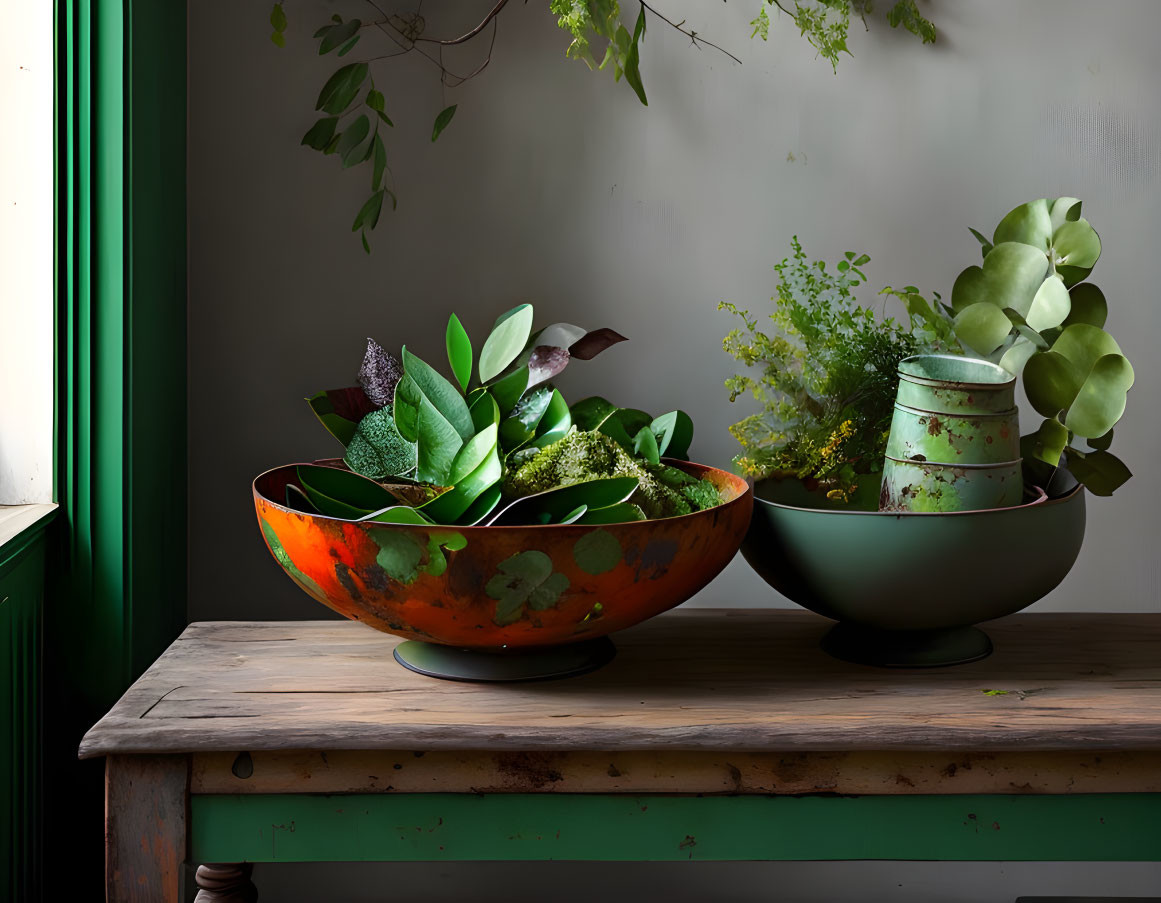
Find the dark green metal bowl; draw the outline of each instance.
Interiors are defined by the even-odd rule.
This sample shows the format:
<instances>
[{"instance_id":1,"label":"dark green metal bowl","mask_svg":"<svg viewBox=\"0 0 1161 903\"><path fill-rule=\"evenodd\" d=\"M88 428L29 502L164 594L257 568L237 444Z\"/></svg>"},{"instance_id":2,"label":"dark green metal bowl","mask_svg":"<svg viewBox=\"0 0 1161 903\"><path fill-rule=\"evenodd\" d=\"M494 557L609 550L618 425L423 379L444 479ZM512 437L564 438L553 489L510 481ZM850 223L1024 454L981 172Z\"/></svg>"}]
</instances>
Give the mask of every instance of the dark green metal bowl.
<instances>
[{"instance_id":1,"label":"dark green metal bowl","mask_svg":"<svg viewBox=\"0 0 1161 903\"><path fill-rule=\"evenodd\" d=\"M1015 613L1041 599L1061 583L1079 555L1085 528L1084 488L1075 483L1016 507L945 513L902 513L838 509L820 493L810 492L799 480L774 479L757 482L752 522L741 549L746 560L774 589L799 605L839 622L822 643L827 652L846 660L891 667L927 667L961 663L986 657L991 651L990 639L973 624Z\"/></svg>"}]
</instances>

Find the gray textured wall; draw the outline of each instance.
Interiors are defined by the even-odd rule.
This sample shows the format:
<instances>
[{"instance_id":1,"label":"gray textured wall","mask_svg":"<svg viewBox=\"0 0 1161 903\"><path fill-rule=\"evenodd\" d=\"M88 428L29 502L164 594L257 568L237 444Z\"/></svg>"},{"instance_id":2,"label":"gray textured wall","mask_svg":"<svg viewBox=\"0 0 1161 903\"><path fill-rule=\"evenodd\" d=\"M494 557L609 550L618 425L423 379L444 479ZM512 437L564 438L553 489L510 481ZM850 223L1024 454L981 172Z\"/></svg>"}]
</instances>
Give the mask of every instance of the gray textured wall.
<instances>
[{"instance_id":1,"label":"gray textured wall","mask_svg":"<svg viewBox=\"0 0 1161 903\"><path fill-rule=\"evenodd\" d=\"M1161 173L1161 59L1155 50L1161 3L1070 0L931 2L923 6L940 28L939 44L929 48L876 22L870 33L856 32L837 76L780 20L767 45L747 38L758 0L718 3L666 0L660 6L742 57L741 67L651 20L641 65L651 104L643 109L627 88L562 57L565 43L541 0L514 5L502 15L493 64L482 77L455 91L441 89L429 64L414 58L389 61L377 72L396 126L388 143L401 208L384 216L368 258L348 230L368 180L297 146L334 59L315 56L306 35L333 10L367 16L365 3L312 0L287 3L293 22L285 52L268 42L263 5L201 0L190 4L190 268L191 618L319 617L324 611L294 588L270 559L254 526L247 483L262 468L332 453L335 448L300 400L306 393L350 381L366 334L440 360L443 324L454 309L478 338L498 311L522 299L536 303L540 320L614 326L633 340L565 374L566 395L607 394L623 403L657 411L683 406L697 422L696 458L725 465L736 450L725 428L745 412L726 404L722 381L733 370L719 343L731 322L713 308L722 298L763 311L775 286L773 269L796 232L814 257L865 249L873 286L910 284L947 293L958 270L979 258L967 226L989 230L1012 205L1038 196L1079 195L1106 248L1095 274L1113 308L1109 324L1137 368L1137 383L1114 449L1140 475L1112 499L1092 499L1087 544L1070 579L1037 607L1043 610L1157 610L1159 601L1161 490L1152 475L1161 442L1156 344L1161 334L1154 262L1161 239L1157 202ZM785 605L738 560L692 605ZM427 4L431 33L451 33L492 3ZM429 141L435 112L456 101L460 111L438 144ZM482 47L448 52L451 65L470 69ZM956 900L990 899L957 882Z\"/></svg>"}]
</instances>

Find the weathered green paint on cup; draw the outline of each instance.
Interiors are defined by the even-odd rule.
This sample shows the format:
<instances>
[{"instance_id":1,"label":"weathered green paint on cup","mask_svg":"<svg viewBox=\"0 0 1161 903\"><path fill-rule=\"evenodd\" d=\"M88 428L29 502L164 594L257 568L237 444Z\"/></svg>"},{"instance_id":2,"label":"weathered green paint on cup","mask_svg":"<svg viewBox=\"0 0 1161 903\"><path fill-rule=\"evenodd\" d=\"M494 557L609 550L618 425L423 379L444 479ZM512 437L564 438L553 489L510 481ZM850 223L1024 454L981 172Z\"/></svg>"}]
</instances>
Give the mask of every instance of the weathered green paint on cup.
<instances>
[{"instance_id":1,"label":"weathered green paint on cup","mask_svg":"<svg viewBox=\"0 0 1161 903\"><path fill-rule=\"evenodd\" d=\"M1023 494L1018 415L1014 402L1015 377L996 364L974 358L946 355L918 355L903 360L899 366L899 386L883 471L879 507L884 511L943 512L993 509L1020 504Z\"/></svg>"},{"instance_id":2,"label":"weathered green paint on cup","mask_svg":"<svg viewBox=\"0 0 1161 903\"><path fill-rule=\"evenodd\" d=\"M954 355L918 355L907 358L900 362L898 369L900 380L896 401L906 406L932 412L962 414L981 414L1006 412L1015 408L1015 377L998 365L982 360Z\"/></svg>"},{"instance_id":3,"label":"weathered green paint on cup","mask_svg":"<svg viewBox=\"0 0 1161 903\"><path fill-rule=\"evenodd\" d=\"M1018 413L1015 409L993 414L951 414L920 410L896 402L886 454L897 459L953 463L992 464L1018 461L1020 456Z\"/></svg>"},{"instance_id":4,"label":"weathered green paint on cup","mask_svg":"<svg viewBox=\"0 0 1161 903\"><path fill-rule=\"evenodd\" d=\"M996 464L966 465L910 461L888 457L885 462L879 507L880 511L934 512L941 513L1002 508L1020 504L1024 492L1020 460Z\"/></svg>"}]
</instances>

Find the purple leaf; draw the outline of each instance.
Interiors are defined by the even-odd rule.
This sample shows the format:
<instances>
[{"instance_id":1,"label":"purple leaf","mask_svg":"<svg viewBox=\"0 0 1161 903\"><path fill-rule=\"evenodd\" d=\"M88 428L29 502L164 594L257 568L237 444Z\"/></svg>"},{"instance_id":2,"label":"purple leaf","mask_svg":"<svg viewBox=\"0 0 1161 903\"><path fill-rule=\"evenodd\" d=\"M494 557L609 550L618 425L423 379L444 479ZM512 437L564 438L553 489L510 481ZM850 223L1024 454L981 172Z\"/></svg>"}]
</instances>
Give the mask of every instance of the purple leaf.
<instances>
[{"instance_id":1,"label":"purple leaf","mask_svg":"<svg viewBox=\"0 0 1161 903\"><path fill-rule=\"evenodd\" d=\"M358 374L358 382L370 400L378 409L392 403L396 385L402 377L404 372L402 364L372 339L368 337L366 352Z\"/></svg>"},{"instance_id":2,"label":"purple leaf","mask_svg":"<svg viewBox=\"0 0 1161 903\"><path fill-rule=\"evenodd\" d=\"M549 345L541 345L534 348L530 355L528 363L529 378L528 387L538 385L552 378L561 372L567 365L571 354L565 349Z\"/></svg>"},{"instance_id":3,"label":"purple leaf","mask_svg":"<svg viewBox=\"0 0 1161 903\"><path fill-rule=\"evenodd\" d=\"M602 328L589 332L570 346L569 350L570 356L583 360L591 360L609 347L623 341L628 341L626 337L608 328Z\"/></svg>"}]
</instances>

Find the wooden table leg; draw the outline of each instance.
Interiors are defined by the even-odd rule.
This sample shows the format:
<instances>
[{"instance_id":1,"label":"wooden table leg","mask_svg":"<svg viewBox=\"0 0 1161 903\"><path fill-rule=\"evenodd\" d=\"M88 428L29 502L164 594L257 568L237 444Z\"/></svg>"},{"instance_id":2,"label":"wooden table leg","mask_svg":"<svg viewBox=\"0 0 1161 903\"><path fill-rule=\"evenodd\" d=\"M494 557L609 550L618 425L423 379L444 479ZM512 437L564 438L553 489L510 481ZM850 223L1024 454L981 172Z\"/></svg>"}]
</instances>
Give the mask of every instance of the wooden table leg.
<instances>
[{"instance_id":1,"label":"wooden table leg","mask_svg":"<svg viewBox=\"0 0 1161 903\"><path fill-rule=\"evenodd\" d=\"M194 903L255 903L258 898L257 890L250 880L252 865L248 863L215 864L201 864L197 869L195 880L199 890Z\"/></svg>"},{"instance_id":2,"label":"wooden table leg","mask_svg":"<svg viewBox=\"0 0 1161 903\"><path fill-rule=\"evenodd\" d=\"M180 903L182 867L187 857L187 827L189 804L189 756L110 755L106 762L106 903Z\"/></svg>"}]
</instances>

